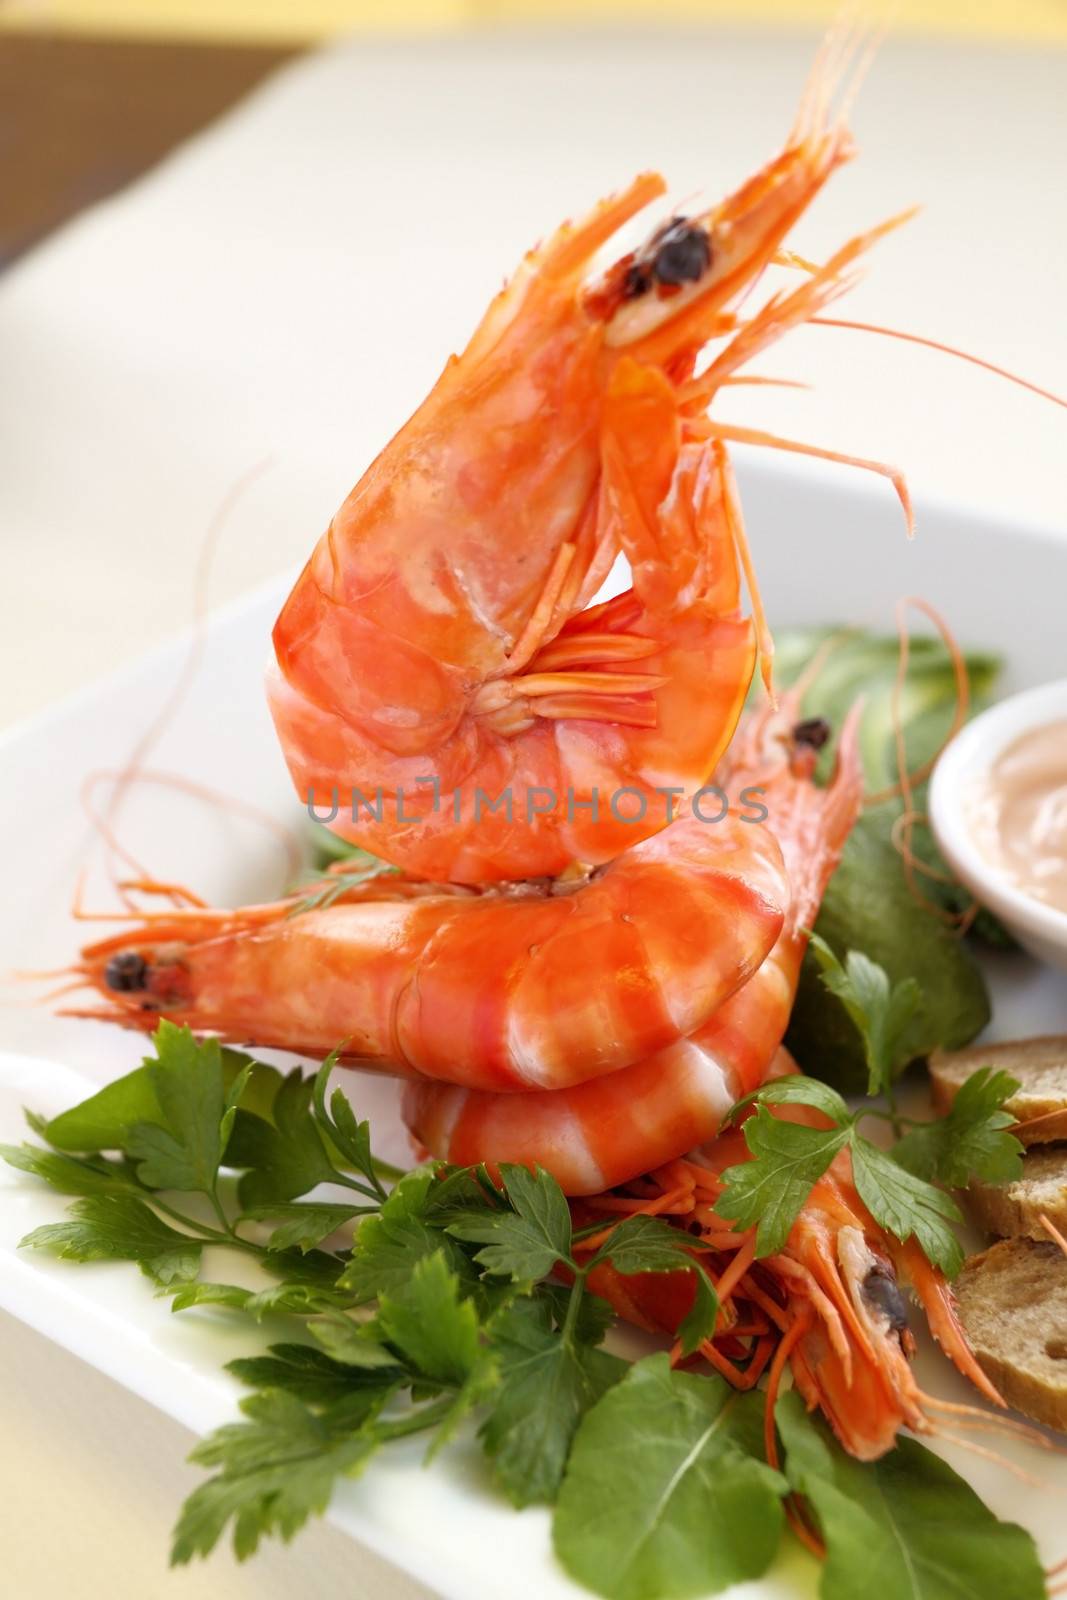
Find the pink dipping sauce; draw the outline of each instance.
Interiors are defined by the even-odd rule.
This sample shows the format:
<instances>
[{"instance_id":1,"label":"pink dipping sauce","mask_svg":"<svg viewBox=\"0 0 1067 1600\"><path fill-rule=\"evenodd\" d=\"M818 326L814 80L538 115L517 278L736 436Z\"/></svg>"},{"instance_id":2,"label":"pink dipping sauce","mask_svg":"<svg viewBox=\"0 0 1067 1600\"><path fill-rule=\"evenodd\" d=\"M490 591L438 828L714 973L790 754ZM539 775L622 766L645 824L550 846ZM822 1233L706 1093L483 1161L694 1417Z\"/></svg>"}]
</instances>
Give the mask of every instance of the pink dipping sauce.
<instances>
[{"instance_id":1,"label":"pink dipping sauce","mask_svg":"<svg viewBox=\"0 0 1067 1600\"><path fill-rule=\"evenodd\" d=\"M1032 728L1003 750L986 773L976 780L967 800L968 821L974 838L986 860L1020 891L1056 909L1067 912L1067 719Z\"/></svg>"}]
</instances>

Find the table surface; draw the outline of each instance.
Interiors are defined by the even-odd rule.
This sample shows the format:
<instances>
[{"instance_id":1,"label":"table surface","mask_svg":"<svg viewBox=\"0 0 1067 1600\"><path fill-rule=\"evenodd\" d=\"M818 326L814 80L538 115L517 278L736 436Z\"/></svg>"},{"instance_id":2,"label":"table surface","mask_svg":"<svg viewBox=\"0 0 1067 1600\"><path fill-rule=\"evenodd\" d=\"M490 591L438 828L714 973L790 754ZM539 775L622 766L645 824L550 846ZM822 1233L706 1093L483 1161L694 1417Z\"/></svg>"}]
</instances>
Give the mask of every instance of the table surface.
<instances>
[{"instance_id":1,"label":"table surface","mask_svg":"<svg viewBox=\"0 0 1067 1600\"><path fill-rule=\"evenodd\" d=\"M302 559L332 508L463 339L500 277L538 233L650 161L668 169L679 193L723 189L766 154L788 121L811 40L723 33L680 38L456 39L343 47L293 66L221 127L182 150L146 180L80 217L0 275L0 527L6 562L0 593L0 723L14 720L138 654L189 620L204 534L234 488L209 588L213 604ZM1067 371L1067 326L1060 307L1067 221L1055 184L1067 154L1063 54L890 41L855 115L865 156L826 191L797 244L813 256L916 198L927 202L919 222L884 246L848 311L956 340L1055 387ZM142 1593L151 1600L198 1596L363 1593L405 1600L419 1591L323 1527L239 1570L224 1554L211 1566L167 1576L163 1564L169 1518L192 1474L179 1465L190 1442L180 1428L18 1328L5 1328L0 1407L12 1421L0 1471L0 1498L9 1508L5 1553L21 1593ZM981 375L911 350L814 329L775 354L768 371L820 381L817 392L737 391L730 413L741 421L905 464L917 491L1065 527L1064 415ZM2 135L43 146L1 218L0 245L9 257L85 200L112 190L260 78L281 56L257 51L172 53L153 47L0 40Z\"/></svg>"},{"instance_id":2,"label":"table surface","mask_svg":"<svg viewBox=\"0 0 1067 1600\"><path fill-rule=\"evenodd\" d=\"M65 35L0 33L0 146L18 152L18 160L7 163L0 193L0 269L77 212L130 183L181 141L218 116L282 63L298 53L297 48L154 42Z\"/></svg>"}]
</instances>

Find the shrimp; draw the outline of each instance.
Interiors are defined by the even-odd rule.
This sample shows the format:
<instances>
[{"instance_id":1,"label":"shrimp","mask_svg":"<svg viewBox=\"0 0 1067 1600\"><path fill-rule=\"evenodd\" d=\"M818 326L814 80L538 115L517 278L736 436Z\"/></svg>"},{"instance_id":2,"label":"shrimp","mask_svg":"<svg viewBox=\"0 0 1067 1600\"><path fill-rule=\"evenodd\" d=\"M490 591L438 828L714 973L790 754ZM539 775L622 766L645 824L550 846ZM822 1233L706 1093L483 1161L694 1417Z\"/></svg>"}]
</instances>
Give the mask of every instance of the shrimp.
<instances>
[{"instance_id":1,"label":"shrimp","mask_svg":"<svg viewBox=\"0 0 1067 1600\"><path fill-rule=\"evenodd\" d=\"M971 1352L945 1276L929 1263L913 1239L902 1245L874 1223L855 1190L848 1151L841 1152L812 1190L795 1221L782 1252L756 1261L752 1234L731 1235L732 1224L714 1215L721 1171L751 1158L740 1130L732 1128L684 1164L688 1188L669 1167L656 1176L674 1218L723 1252L718 1273L721 1307L714 1337L702 1346L701 1354L740 1387L750 1387L763 1372L777 1338L777 1352L768 1389L768 1450L773 1454L773 1406L781 1367L788 1358L796 1386L810 1409L820 1408L846 1450L860 1460L875 1460L892 1448L902 1426L918 1433L947 1432L936 1413L965 1410L927 1397L918 1386L910 1363L915 1347L900 1282L911 1284L933 1333L960 1372L998 1406L1004 1403ZM654 1333L674 1334L692 1305L694 1289L691 1273L619 1276L608 1263L593 1270L589 1284L625 1318ZM785 1120L820 1122L819 1114L798 1105L769 1108ZM756 1312L758 1340L746 1350L744 1327ZM776 1074L797 1070L784 1050L776 1063ZM663 1210L655 1201L634 1200L630 1210ZM582 1225L598 1213L597 1201L577 1214ZM617 1221L617 1201L605 1222Z\"/></svg>"},{"instance_id":2,"label":"shrimp","mask_svg":"<svg viewBox=\"0 0 1067 1600\"><path fill-rule=\"evenodd\" d=\"M759 784L771 817L761 830L772 829L783 851L791 889L790 906L775 947L753 976L694 1032L616 1074L547 1093L513 1096L437 1084L411 1083L405 1089L403 1111L409 1129L423 1146L440 1158L463 1166L483 1160L538 1164L550 1171L569 1195L595 1194L659 1167L713 1137L730 1105L763 1081L787 1027L809 929L862 800L862 780L852 722L843 731L835 777L829 789L817 789L810 779L816 749L796 741L787 730L799 698L791 691L778 714L764 712L752 720L731 760L731 783Z\"/></svg>"},{"instance_id":3,"label":"shrimp","mask_svg":"<svg viewBox=\"0 0 1067 1600\"><path fill-rule=\"evenodd\" d=\"M77 973L108 999L105 1008L73 1014L98 1016L148 1030L162 1017L232 1041L325 1056L343 1040L344 1059L402 1076L414 1074L499 1091L552 1089L621 1069L693 1030L757 969L778 938L789 896L782 853L769 830L731 814L718 825L685 816L606 866L555 880L474 890L385 877L349 890L328 906L302 909L299 897L232 911L197 907L162 913L84 950Z\"/></svg>"},{"instance_id":4,"label":"shrimp","mask_svg":"<svg viewBox=\"0 0 1067 1600\"><path fill-rule=\"evenodd\" d=\"M852 240L825 265L742 323L737 308L768 262L796 263L779 251L785 236L853 146L843 119L828 114L841 69L829 60L818 66L784 150L718 205L691 218L673 217L596 279L590 261L623 224L665 191L662 177L649 172L532 251L418 410L370 467L331 522L278 616L267 691L277 731L297 790L334 830L417 877L472 884L560 874L574 860L598 866L669 821L674 795L689 799L714 769L734 730L759 651L769 684L771 644L750 562L727 442L809 449L714 421L702 413L745 361L848 288L851 263L885 228ZM614 600L590 604L618 553L629 560L633 586ZM697 358L709 340L728 339L710 368L694 377ZM754 617L741 616L741 570L746 572ZM875 462L851 461L889 475L907 501L899 475Z\"/></svg>"},{"instance_id":5,"label":"shrimp","mask_svg":"<svg viewBox=\"0 0 1067 1600\"><path fill-rule=\"evenodd\" d=\"M814 1188L790 1235L783 1261L767 1263L772 1275L777 1270L788 1293L787 1310L800 1317L810 1307L814 1314L791 1350L793 1379L810 1409L821 1408L848 1453L862 1460L876 1459L892 1447L902 1425L917 1433L936 1431L925 1397L917 1384L909 1360L916 1347L899 1281L909 1283L920 1301L931 1330L960 1372L996 1403L1004 1404L971 1352L945 1276L927 1260L913 1238L904 1245L875 1225L855 1190L849 1153L844 1151Z\"/></svg>"}]
</instances>

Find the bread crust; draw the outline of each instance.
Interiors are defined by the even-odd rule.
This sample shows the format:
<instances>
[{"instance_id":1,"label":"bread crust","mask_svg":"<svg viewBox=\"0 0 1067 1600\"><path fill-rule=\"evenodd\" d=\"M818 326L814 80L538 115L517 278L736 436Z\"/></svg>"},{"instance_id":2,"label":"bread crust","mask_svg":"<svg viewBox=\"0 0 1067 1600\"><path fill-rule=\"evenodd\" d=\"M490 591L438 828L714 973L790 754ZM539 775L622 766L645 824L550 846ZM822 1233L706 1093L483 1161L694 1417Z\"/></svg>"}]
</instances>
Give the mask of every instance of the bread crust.
<instances>
[{"instance_id":1,"label":"bread crust","mask_svg":"<svg viewBox=\"0 0 1067 1600\"><path fill-rule=\"evenodd\" d=\"M1060 1035L974 1046L955 1052L935 1051L928 1062L934 1107L940 1115L947 1113L960 1087L973 1073L986 1066L1006 1070L1020 1082L1020 1088L1005 1104L1005 1109L1025 1124L1061 1112L1062 1119L1044 1126L1022 1127L1018 1135L1025 1145L1067 1140L1067 1036Z\"/></svg>"}]
</instances>

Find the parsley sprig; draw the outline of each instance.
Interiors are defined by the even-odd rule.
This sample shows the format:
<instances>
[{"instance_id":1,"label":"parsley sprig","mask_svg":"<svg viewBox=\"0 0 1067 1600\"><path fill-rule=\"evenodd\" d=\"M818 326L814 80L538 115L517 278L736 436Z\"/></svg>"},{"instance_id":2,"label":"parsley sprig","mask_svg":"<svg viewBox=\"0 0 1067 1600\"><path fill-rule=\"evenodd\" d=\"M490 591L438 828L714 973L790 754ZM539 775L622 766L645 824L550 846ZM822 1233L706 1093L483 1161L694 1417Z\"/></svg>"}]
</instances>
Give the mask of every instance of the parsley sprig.
<instances>
[{"instance_id":1,"label":"parsley sprig","mask_svg":"<svg viewBox=\"0 0 1067 1600\"><path fill-rule=\"evenodd\" d=\"M725 1191L716 1204L721 1215L743 1227L756 1227L756 1253L762 1257L781 1251L813 1188L842 1150L849 1150L856 1189L875 1222L902 1242L914 1238L929 1260L951 1277L960 1269L965 1255L954 1228L963 1218L947 1187L960 1187L975 1177L990 1182L1008 1181L1020 1175L1022 1146L1008 1130L1015 1120L1002 1107L1019 1086L1006 1072L983 1069L964 1084L947 1117L920 1124L901 1115L893 1094L894 1077L911 1056L907 1033L920 997L912 979L892 986L884 969L860 953L850 951L843 965L826 943L811 937L828 987L842 1000L861 1035L869 1072L869 1093L885 1097L888 1111L866 1104L853 1114L837 1091L817 1079L797 1075L771 1081L734 1105L731 1120L747 1112L743 1137L753 1159L724 1170ZM887 1151L860 1133L860 1122L867 1116L884 1117L899 1137ZM820 1113L823 1126L776 1116L771 1107L806 1106Z\"/></svg>"},{"instance_id":2,"label":"parsley sprig","mask_svg":"<svg viewBox=\"0 0 1067 1600\"><path fill-rule=\"evenodd\" d=\"M699 1242L657 1218L633 1217L602 1228L600 1242L574 1237L567 1200L548 1173L523 1167L419 1168L401 1176L374 1159L367 1122L359 1122L340 1087L328 1094L334 1055L310 1081L265 1065L164 1022L154 1036L155 1057L52 1122L30 1119L45 1144L3 1148L6 1160L75 1199L68 1220L36 1229L22 1243L71 1261L135 1261L177 1310L214 1306L253 1318L288 1316L300 1334L230 1368L256 1391L242 1403L243 1417L198 1445L193 1458L213 1473L189 1498L175 1531L174 1561L208 1553L229 1525L238 1555L249 1555L265 1534L288 1538L327 1503L337 1478L357 1475L379 1446L421 1432L435 1452L472 1413L496 1480L516 1506L556 1499L576 1430L587 1412L629 1369L601 1347L612 1311L589 1290L590 1274L610 1259L620 1273L690 1270L698 1285L681 1337L688 1351L713 1332L718 1306L710 1279L694 1258ZM202 1276L208 1246L254 1258L269 1276L259 1290Z\"/></svg>"},{"instance_id":3,"label":"parsley sprig","mask_svg":"<svg viewBox=\"0 0 1067 1600\"><path fill-rule=\"evenodd\" d=\"M946 1515L983 1542L980 1562L960 1550L978 1600L997 1594L1010 1567L1016 1600L1038 1600L1043 1582L1031 1539L1020 1529L996 1522L964 1483L914 1441L873 1467L850 1461L787 1394L779 1406L786 1475L765 1465L759 1395L737 1395L722 1378L672 1370L662 1353L630 1364L602 1347L613 1311L590 1287L607 1261L620 1273L690 1271L696 1280L693 1306L679 1333L686 1352L714 1332L718 1310L713 1283L696 1258L700 1242L662 1220L640 1215L574 1230L566 1199L548 1173L522 1167L394 1170L381 1164L342 1090L328 1094L333 1058L308 1082L162 1023L146 1064L52 1121L28 1117L43 1143L3 1149L7 1161L73 1199L69 1220L37 1229L23 1243L70 1260L137 1262L176 1311L204 1307L288 1322L288 1336L259 1354L230 1361L228 1370L250 1389L235 1419L198 1444L192 1458L209 1473L181 1510L171 1556L179 1564L208 1554L230 1528L238 1557L249 1557L266 1535L289 1539L390 1442L422 1433L432 1456L461 1428L476 1429L494 1480L515 1505L554 1503L553 1546L567 1572L611 1600L661 1600L665 1594L714 1590L761 1575L779 1548L782 1498L791 1486L810 1497L830 1552L822 1594L857 1592L869 1575L869 1549L880 1541L894 1564L890 1597L925 1600L955 1600L958 1590L913 1510L932 1482ZM946 1251L949 1198L933 1186L973 1170L1010 1177L1019 1158L1000 1104L1013 1087L1006 1075L984 1073L964 1088L944 1122L914 1126L888 1154L867 1143L839 1095L815 1079L781 1079L742 1104L752 1161L730 1170L720 1205L756 1222L761 1251L775 1244L838 1149L851 1148L856 1180L873 1213L901 1238L911 1229L933 1256ZM255 1259L266 1273L258 1290L203 1278L205 1246ZM782 1121L770 1109L794 1103L822 1112L823 1128Z\"/></svg>"},{"instance_id":4,"label":"parsley sprig","mask_svg":"<svg viewBox=\"0 0 1067 1600\"><path fill-rule=\"evenodd\" d=\"M886 1097L890 1119L895 1125L898 1117L894 1086L896 1076L915 1053L913 1027L922 1002L918 983L911 975L893 985L886 970L861 951L850 950L843 966L830 945L814 932L808 943L820 967L824 987L839 999L860 1035L868 1072L867 1094Z\"/></svg>"},{"instance_id":5,"label":"parsley sprig","mask_svg":"<svg viewBox=\"0 0 1067 1600\"><path fill-rule=\"evenodd\" d=\"M400 870L393 865L356 846L349 846L330 854L332 865L305 870L301 876L299 889L303 891L288 913L290 917L330 907L346 894L382 876L397 875Z\"/></svg>"}]
</instances>

